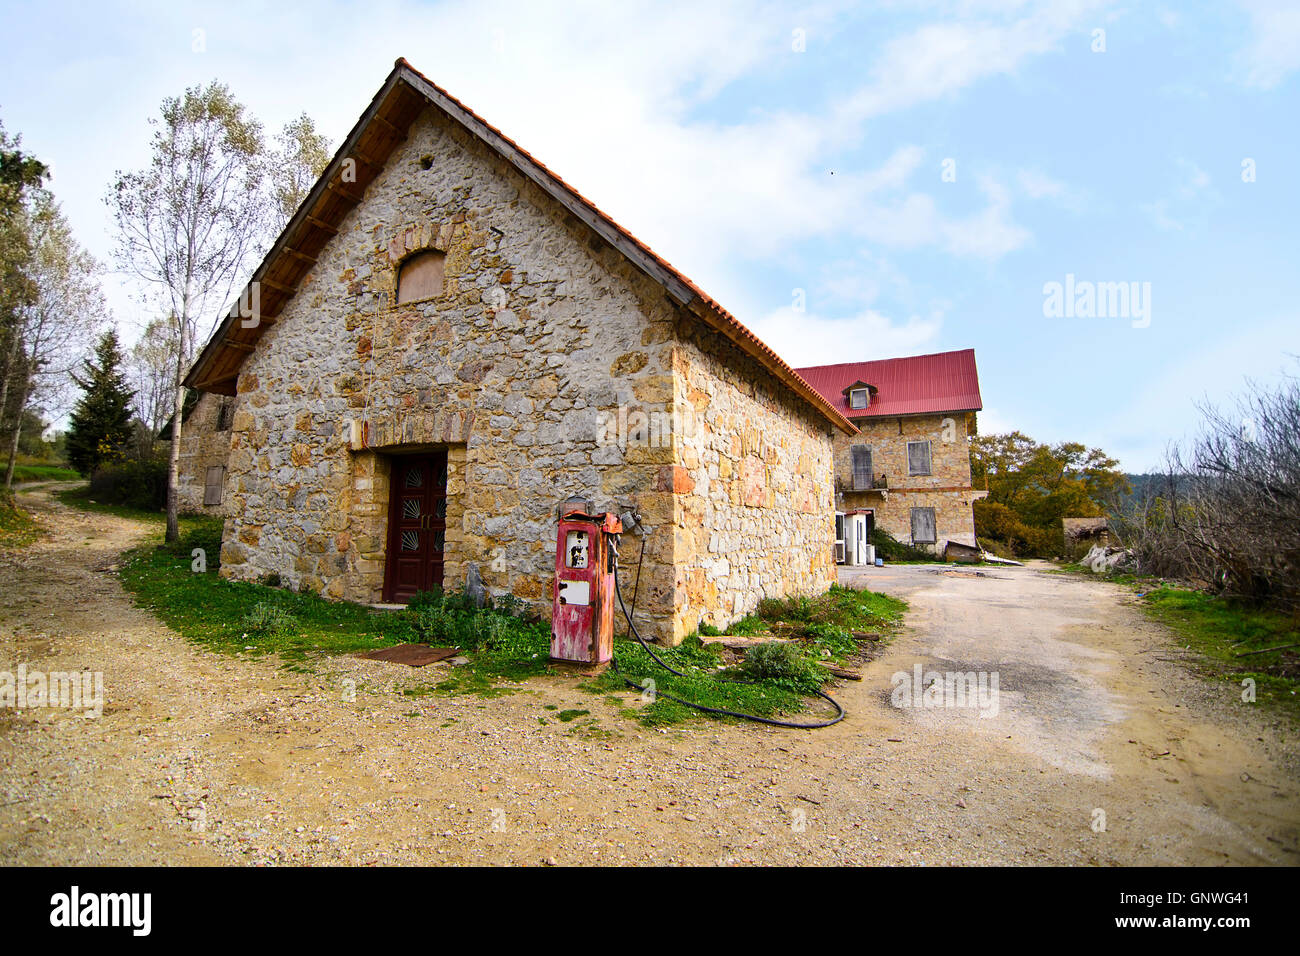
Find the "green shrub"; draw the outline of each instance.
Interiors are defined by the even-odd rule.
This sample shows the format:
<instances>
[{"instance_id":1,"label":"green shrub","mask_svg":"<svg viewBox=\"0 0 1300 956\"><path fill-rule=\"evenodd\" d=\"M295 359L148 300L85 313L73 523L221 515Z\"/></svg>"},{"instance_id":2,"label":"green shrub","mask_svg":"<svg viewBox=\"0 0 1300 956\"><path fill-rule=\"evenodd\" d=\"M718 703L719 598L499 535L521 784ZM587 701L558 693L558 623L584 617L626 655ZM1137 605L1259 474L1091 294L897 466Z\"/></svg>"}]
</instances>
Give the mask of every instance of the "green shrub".
<instances>
[{"instance_id":1,"label":"green shrub","mask_svg":"<svg viewBox=\"0 0 1300 956\"><path fill-rule=\"evenodd\" d=\"M89 497L100 504L120 505L147 511L159 511L165 508L168 466L166 461L161 459L129 460L99 466L90 476Z\"/></svg>"},{"instance_id":2,"label":"green shrub","mask_svg":"<svg viewBox=\"0 0 1300 956\"><path fill-rule=\"evenodd\" d=\"M510 617L521 618L525 617L528 611L528 603L512 594L508 593L496 597L493 601L493 609L500 614Z\"/></svg>"},{"instance_id":3,"label":"green shrub","mask_svg":"<svg viewBox=\"0 0 1300 956\"><path fill-rule=\"evenodd\" d=\"M248 611L243 620L243 625L249 634L267 637L278 637L291 633L297 629L298 623L295 617L272 603L263 601L255 605Z\"/></svg>"},{"instance_id":4,"label":"green shrub","mask_svg":"<svg viewBox=\"0 0 1300 956\"><path fill-rule=\"evenodd\" d=\"M444 601L444 594L440 587L435 586L433 590L416 592L408 602L408 610L415 612L427 607L441 609Z\"/></svg>"},{"instance_id":5,"label":"green shrub","mask_svg":"<svg viewBox=\"0 0 1300 956\"><path fill-rule=\"evenodd\" d=\"M918 547L900 541L884 530L879 528L873 528L870 534L870 542L875 548L876 556L887 562L933 562L936 558L935 554Z\"/></svg>"},{"instance_id":6,"label":"green shrub","mask_svg":"<svg viewBox=\"0 0 1300 956\"><path fill-rule=\"evenodd\" d=\"M1064 550L1064 541L1059 519L1054 519L1053 526L1047 527L1028 524L1012 508L997 502L977 500L973 507L976 536L981 545L996 554L1011 557L1035 556L1048 557L1062 554Z\"/></svg>"},{"instance_id":7,"label":"green shrub","mask_svg":"<svg viewBox=\"0 0 1300 956\"><path fill-rule=\"evenodd\" d=\"M818 665L811 661L795 646L789 643L773 641L755 645L748 649L739 670L747 679L769 682L796 692L806 693L818 689L827 675Z\"/></svg>"}]
</instances>

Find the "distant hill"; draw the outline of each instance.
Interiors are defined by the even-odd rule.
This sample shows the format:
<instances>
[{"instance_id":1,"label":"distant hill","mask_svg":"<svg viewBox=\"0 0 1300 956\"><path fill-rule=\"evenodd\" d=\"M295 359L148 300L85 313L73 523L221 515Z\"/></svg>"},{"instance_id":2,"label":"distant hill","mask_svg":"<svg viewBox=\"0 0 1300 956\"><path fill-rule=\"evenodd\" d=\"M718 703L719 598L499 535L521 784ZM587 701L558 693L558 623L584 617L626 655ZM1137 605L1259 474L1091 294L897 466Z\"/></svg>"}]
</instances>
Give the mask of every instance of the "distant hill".
<instances>
[{"instance_id":1,"label":"distant hill","mask_svg":"<svg viewBox=\"0 0 1300 956\"><path fill-rule=\"evenodd\" d=\"M1122 499L1125 506L1135 500L1140 500L1144 497L1163 494L1168 486L1169 476L1162 473L1125 474L1125 476L1131 488L1130 493ZM1175 479L1175 485L1181 485L1183 481L1181 477Z\"/></svg>"}]
</instances>

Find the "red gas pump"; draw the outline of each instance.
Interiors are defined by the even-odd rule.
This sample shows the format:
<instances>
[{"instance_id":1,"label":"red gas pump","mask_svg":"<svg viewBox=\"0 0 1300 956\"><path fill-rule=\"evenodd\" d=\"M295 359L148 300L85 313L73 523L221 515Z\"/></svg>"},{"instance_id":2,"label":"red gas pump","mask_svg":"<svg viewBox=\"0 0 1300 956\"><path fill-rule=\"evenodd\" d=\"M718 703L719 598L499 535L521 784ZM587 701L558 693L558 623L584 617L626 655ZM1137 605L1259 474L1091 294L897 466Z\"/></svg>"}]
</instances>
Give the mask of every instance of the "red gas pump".
<instances>
[{"instance_id":1,"label":"red gas pump","mask_svg":"<svg viewBox=\"0 0 1300 956\"><path fill-rule=\"evenodd\" d=\"M621 520L615 513L589 514L579 503L567 504L560 509L557 539L556 577L552 623L551 658L555 660L594 664L606 663L612 658L615 587L614 566L616 554L613 536L623 532Z\"/></svg>"}]
</instances>

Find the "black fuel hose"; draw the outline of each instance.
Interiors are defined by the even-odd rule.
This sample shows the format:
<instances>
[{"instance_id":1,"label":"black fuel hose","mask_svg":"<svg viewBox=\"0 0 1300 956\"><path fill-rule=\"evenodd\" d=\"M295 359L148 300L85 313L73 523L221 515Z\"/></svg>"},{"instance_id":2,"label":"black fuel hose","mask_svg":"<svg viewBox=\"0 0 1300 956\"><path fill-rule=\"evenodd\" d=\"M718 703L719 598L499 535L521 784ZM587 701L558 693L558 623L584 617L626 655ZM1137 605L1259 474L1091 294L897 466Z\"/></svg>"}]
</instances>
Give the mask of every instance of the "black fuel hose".
<instances>
[{"instance_id":1,"label":"black fuel hose","mask_svg":"<svg viewBox=\"0 0 1300 956\"><path fill-rule=\"evenodd\" d=\"M838 711L834 717L825 721L813 723L800 723L769 718L757 715L710 707L686 700L656 689L654 694L705 713L734 717L777 727L799 729L818 729L831 726L843 720L846 714L842 706L830 696L818 689L812 693L828 702ZM629 627L629 631L654 661L667 670L680 677L689 676L672 667L655 653L637 631L622 596L618 576L618 564L616 556L613 565L615 591ZM615 659L611 655L611 665L628 686L638 690L645 690L643 686L634 682L619 670ZM747 684L756 686L759 682L749 681L724 681L724 683Z\"/></svg>"}]
</instances>

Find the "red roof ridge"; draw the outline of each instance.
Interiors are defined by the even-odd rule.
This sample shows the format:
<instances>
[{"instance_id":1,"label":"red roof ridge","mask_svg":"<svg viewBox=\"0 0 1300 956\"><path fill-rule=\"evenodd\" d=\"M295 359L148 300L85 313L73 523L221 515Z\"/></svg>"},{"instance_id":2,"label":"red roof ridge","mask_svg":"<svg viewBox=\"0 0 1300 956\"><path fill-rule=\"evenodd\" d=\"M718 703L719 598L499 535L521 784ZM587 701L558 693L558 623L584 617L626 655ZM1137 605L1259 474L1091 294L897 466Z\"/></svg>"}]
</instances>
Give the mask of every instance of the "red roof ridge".
<instances>
[{"instance_id":1,"label":"red roof ridge","mask_svg":"<svg viewBox=\"0 0 1300 956\"><path fill-rule=\"evenodd\" d=\"M944 356L961 354L967 352L974 353L974 347L969 347L962 349L958 349L913 355L895 356L851 362L845 362L822 365L797 367L794 371L799 372L812 369L826 370L849 367L856 367L868 364L924 359Z\"/></svg>"},{"instance_id":2,"label":"red roof ridge","mask_svg":"<svg viewBox=\"0 0 1300 956\"><path fill-rule=\"evenodd\" d=\"M924 354L801 368L797 372L830 403L852 418L886 417L982 410L974 348ZM848 406L847 387L863 381L876 389L866 409L854 410Z\"/></svg>"}]
</instances>

